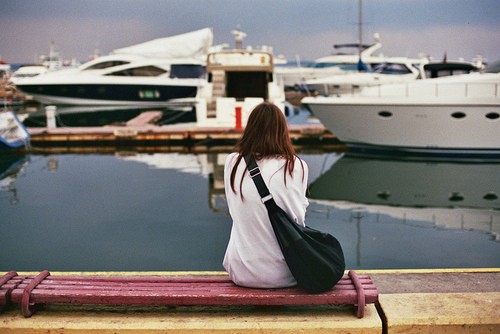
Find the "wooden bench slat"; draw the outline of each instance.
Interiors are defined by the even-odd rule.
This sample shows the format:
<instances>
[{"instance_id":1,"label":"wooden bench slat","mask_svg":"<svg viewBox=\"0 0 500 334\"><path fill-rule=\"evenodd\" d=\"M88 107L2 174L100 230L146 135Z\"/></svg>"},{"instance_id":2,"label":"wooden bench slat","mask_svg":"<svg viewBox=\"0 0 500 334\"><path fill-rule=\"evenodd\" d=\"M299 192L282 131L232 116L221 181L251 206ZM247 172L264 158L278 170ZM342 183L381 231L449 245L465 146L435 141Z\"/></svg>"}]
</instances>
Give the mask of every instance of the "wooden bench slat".
<instances>
[{"instance_id":1,"label":"wooden bench slat","mask_svg":"<svg viewBox=\"0 0 500 334\"><path fill-rule=\"evenodd\" d=\"M265 291L249 294L242 291L237 292L223 291L216 292L212 291L202 294L192 293L179 291L166 294L160 292L150 291L122 291L119 295L114 291L104 290L96 290L91 292L78 290L42 290L40 291L34 290L30 297L30 302L35 304L56 303L96 304L151 305L176 305L180 306L197 305L207 306L212 305L301 305L346 304L353 304L353 299L358 296L354 293L315 295L295 295L275 293L272 291ZM22 294L12 293L11 298L13 302L20 302Z\"/></svg>"},{"instance_id":2,"label":"wooden bench slat","mask_svg":"<svg viewBox=\"0 0 500 334\"><path fill-rule=\"evenodd\" d=\"M131 282L160 283L168 282L177 283L207 283L211 282L216 283L224 282L233 283L229 278L222 276L213 276L195 277L191 276L187 277L172 276L166 277L146 277L138 276L116 277L90 276L55 276L51 275L44 281L65 281L88 282L122 282L126 283ZM18 280L27 281L31 280L36 276L15 276L10 280ZM346 275L336 284L352 284L352 283L349 277ZM357 275L361 282L371 282L370 276L366 275Z\"/></svg>"},{"instance_id":3,"label":"wooden bench slat","mask_svg":"<svg viewBox=\"0 0 500 334\"><path fill-rule=\"evenodd\" d=\"M341 290L332 290L326 293L312 295L305 292L301 289L275 289L271 290L265 289L254 289L234 286L232 287L215 287L209 288L199 287L188 289L184 287L173 287L154 289L141 288L135 289L113 289L97 287L86 289L69 289L62 287L58 289L50 289L38 288L33 290L31 294L41 296L45 295L67 294L69 295L79 293L90 296L101 293L108 294L116 294L117 291L123 294L166 295L175 295L179 294L190 295L217 295L221 294L228 295L237 295L244 294L260 296L276 296L280 297L284 296L291 297L312 296L315 298L322 298L326 296L346 295L353 296L357 295L355 290L339 289ZM18 300L23 293L24 289L14 289L11 293L11 297L13 301Z\"/></svg>"},{"instance_id":4,"label":"wooden bench slat","mask_svg":"<svg viewBox=\"0 0 500 334\"><path fill-rule=\"evenodd\" d=\"M243 288L233 285L235 284L213 285L204 285L196 286L183 284L157 285L152 286L142 285L91 285L93 284L85 285L49 285L41 284L34 290L61 290L59 289L68 290L105 290L122 291L133 290L143 291L154 290L152 291L174 290L199 291L200 293L209 289L231 288L239 290ZM356 292L355 288L352 286L336 286L332 291L351 291ZM366 291L371 290L376 290L375 285L363 285L363 289ZM22 289L26 288L27 284L19 284L16 289ZM254 289L250 291L256 290Z\"/></svg>"},{"instance_id":5,"label":"wooden bench slat","mask_svg":"<svg viewBox=\"0 0 500 334\"><path fill-rule=\"evenodd\" d=\"M193 282L181 280L177 281L168 280L163 282L159 281L128 281L124 280L116 281L112 280L110 281L94 280L90 279L84 280L60 280L46 279L38 285L54 285L58 286L63 285L72 285L79 286L89 285L102 286L138 286L142 285L146 286L158 286L181 285L192 285L196 283L208 285L222 285L220 284L235 285L232 281L228 280L214 281L199 281ZM335 287L349 286L353 286L353 283L343 278ZM359 280L363 286L373 285L373 282L369 279ZM33 280L30 278L22 281L21 285L27 284ZM9 284L17 282L19 285L19 281L11 280L4 284Z\"/></svg>"},{"instance_id":6,"label":"wooden bench slat","mask_svg":"<svg viewBox=\"0 0 500 334\"><path fill-rule=\"evenodd\" d=\"M195 277L191 276L185 277L172 276L166 277L151 277L133 276L119 277L113 276L109 277L99 276L54 276L50 275L45 281L65 281L88 282L122 282L126 283L131 282L158 283L166 283L170 282L175 283L217 283L224 282L233 283L229 278L221 276L213 276ZM19 279L25 281L33 280L36 276L17 276L12 279Z\"/></svg>"},{"instance_id":7,"label":"wooden bench slat","mask_svg":"<svg viewBox=\"0 0 500 334\"><path fill-rule=\"evenodd\" d=\"M229 301L224 305L242 304L241 300L245 300L243 304L248 303L252 300L259 300L258 305L262 305L261 300L265 300L269 305L328 304L356 304L357 293L353 290L338 290L323 294L309 295L300 290L270 290L231 288L198 291L178 289L154 290L120 290L118 295L116 290L104 290L100 289L90 290L52 290L36 289L31 292L30 303L64 303L68 302L86 304L97 304L102 303L102 298L110 299L123 297L123 301L127 304L133 304L138 301L145 299L141 304L148 300L166 304L175 305L178 299L191 298L192 300L182 305L213 305L212 301L208 303L204 299L216 298L220 300L221 296ZM17 289L11 292L11 301L15 303L21 303L23 290ZM376 290L367 290L365 294L367 303L375 302L378 295ZM230 302L233 298L241 301Z\"/></svg>"}]
</instances>

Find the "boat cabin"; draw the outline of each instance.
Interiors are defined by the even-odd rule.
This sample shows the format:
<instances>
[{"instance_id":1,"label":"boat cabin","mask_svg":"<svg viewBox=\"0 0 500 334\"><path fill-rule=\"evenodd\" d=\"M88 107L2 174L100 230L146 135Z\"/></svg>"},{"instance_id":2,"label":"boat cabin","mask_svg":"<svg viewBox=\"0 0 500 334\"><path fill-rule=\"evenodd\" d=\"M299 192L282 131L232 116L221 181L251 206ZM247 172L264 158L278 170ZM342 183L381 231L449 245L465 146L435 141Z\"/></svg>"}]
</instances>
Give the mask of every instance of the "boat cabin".
<instances>
[{"instance_id":1,"label":"boat cabin","mask_svg":"<svg viewBox=\"0 0 500 334\"><path fill-rule=\"evenodd\" d=\"M241 108L241 118L244 125L251 110L258 104L264 101L269 101L275 103L283 110L281 105L284 101L284 89L277 84L274 79L274 72L273 56L270 52L258 50L227 50L209 53L207 57L206 69L208 76L208 84L201 92L197 110L197 117L198 123L206 121L210 122L215 118L222 124L229 125L234 124L234 115L237 107Z\"/></svg>"},{"instance_id":2,"label":"boat cabin","mask_svg":"<svg viewBox=\"0 0 500 334\"><path fill-rule=\"evenodd\" d=\"M269 97L268 84L273 81L273 59L270 53L262 51L244 51L242 50L238 52L226 51L208 54L207 63L208 80L213 84L213 97L234 97L238 101L243 101L245 97L258 97L267 100Z\"/></svg>"}]
</instances>

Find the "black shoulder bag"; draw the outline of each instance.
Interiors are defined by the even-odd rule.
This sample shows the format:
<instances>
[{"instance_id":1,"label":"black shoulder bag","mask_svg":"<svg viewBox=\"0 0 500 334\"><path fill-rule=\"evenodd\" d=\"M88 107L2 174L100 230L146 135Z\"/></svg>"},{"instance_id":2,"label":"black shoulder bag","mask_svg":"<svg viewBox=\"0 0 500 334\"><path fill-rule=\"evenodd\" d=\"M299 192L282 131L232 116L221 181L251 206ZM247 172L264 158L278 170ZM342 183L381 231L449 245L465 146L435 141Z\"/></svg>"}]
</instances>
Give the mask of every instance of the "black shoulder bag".
<instances>
[{"instance_id":1,"label":"black shoulder bag","mask_svg":"<svg viewBox=\"0 0 500 334\"><path fill-rule=\"evenodd\" d=\"M249 172L267 209L272 226L288 266L299 286L312 293L319 293L329 290L342 278L345 268L344 254L340 244L334 236L308 227L304 227L291 220L287 214L277 205L264 181L254 158L245 158Z\"/></svg>"}]
</instances>

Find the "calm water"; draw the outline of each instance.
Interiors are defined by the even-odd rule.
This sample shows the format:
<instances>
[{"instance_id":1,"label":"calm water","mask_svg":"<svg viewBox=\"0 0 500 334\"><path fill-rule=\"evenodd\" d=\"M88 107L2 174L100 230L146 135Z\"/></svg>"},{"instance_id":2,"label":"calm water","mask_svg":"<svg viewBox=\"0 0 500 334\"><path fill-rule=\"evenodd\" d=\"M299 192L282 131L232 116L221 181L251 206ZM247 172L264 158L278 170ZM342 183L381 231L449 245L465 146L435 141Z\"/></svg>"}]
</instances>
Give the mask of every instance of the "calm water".
<instances>
[{"instance_id":1,"label":"calm water","mask_svg":"<svg viewBox=\"0 0 500 334\"><path fill-rule=\"evenodd\" d=\"M0 155L0 271L16 270L25 271L48 269L52 271L106 271L223 270L221 264L231 227L231 220L227 212L222 183L224 154L191 154L169 153L143 154L126 152L119 154L66 154L18 156ZM335 234L344 246L348 268L438 268L461 267L500 267L500 164L391 161L368 159L326 153L322 154L300 154L311 166L310 205L307 216L308 225Z\"/></svg>"}]
</instances>

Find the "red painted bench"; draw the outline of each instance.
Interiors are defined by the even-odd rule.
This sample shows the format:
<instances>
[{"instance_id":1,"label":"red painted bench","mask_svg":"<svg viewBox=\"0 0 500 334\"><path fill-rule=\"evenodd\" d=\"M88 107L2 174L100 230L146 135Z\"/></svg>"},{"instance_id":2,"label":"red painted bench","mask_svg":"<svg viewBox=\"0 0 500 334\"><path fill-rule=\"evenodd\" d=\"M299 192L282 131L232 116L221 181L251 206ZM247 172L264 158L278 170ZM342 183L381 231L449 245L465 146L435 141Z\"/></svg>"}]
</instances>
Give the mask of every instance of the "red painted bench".
<instances>
[{"instance_id":1,"label":"red painted bench","mask_svg":"<svg viewBox=\"0 0 500 334\"><path fill-rule=\"evenodd\" d=\"M53 276L46 270L35 276L19 276L14 270L0 278L0 311L6 303L20 304L24 317L30 317L34 312L37 304L82 304L131 305L208 306L239 305L354 305L359 318L363 317L365 304L374 303L378 300L378 292L370 277L366 275L358 275L353 271L349 271L333 289L325 293L311 294L298 287L278 289L256 289L237 286L226 276L222 276L130 277L79 276Z\"/></svg>"}]
</instances>

